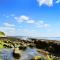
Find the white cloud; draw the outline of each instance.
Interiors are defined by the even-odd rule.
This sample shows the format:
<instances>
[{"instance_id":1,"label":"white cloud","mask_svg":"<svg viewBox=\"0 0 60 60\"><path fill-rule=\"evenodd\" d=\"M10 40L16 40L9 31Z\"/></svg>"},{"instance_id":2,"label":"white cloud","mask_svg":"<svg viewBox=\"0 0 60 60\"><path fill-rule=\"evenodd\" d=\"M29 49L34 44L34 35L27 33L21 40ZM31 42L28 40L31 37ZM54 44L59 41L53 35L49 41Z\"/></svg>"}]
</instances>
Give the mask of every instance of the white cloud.
<instances>
[{"instance_id":1,"label":"white cloud","mask_svg":"<svg viewBox=\"0 0 60 60\"><path fill-rule=\"evenodd\" d=\"M23 15L19 17L15 17L13 18L17 20L17 22L22 23L20 22L30 23L34 23L36 22L29 17L24 15Z\"/></svg>"},{"instance_id":2,"label":"white cloud","mask_svg":"<svg viewBox=\"0 0 60 60\"><path fill-rule=\"evenodd\" d=\"M36 27L41 28L48 28L49 26L49 24L48 24L41 20L42 21L38 21L35 23Z\"/></svg>"},{"instance_id":3,"label":"white cloud","mask_svg":"<svg viewBox=\"0 0 60 60\"><path fill-rule=\"evenodd\" d=\"M35 23L35 21L33 20L28 20L27 23Z\"/></svg>"},{"instance_id":4,"label":"white cloud","mask_svg":"<svg viewBox=\"0 0 60 60\"><path fill-rule=\"evenodd\" d=\"M60 0L57 0L56 3L60 3Z\"/></svg>"},{"instance_id":5,"label":"white cloud","mask_svg":"<svg viewBox=\"0 0 60 60\"><path fill-rule=\"evenodd\" d=\"M35 30L23 29L18 29L20 28L17 29L13 27L2 27L4 26L0 27L0 31L6 32L4 33L8 36L25 36L38 37L60 37L60 34L58 33L46 32L42 32Z\"/></svg>"},{"instance_id":6,"label":"white cloud","mask_svg":"<svg viewBox=\"0 0 60 60\"><path fill-rule=\"evenodd\" d=\"M36 27L41 28L43 27L43 25L38 23L36 23Z\"/></svg>"},{"instance_id":7,"label":"white cloud","mask_svg":"<svg viewBox=\"0 0 60 60\"><path fill-rule=\"evenodd\" d=\"M44 24L44 28L48 28L49 26L49 24Z\"/></svg>"},{"instance_id":8,"label":"white cloud","mask_svg":"<svg viewBox=\"0 0 60 60\"><path fill-rule=\"evenodd\" d=\"M53 0L37 0L37 1L39 5L40 6L45 5L49 6L53 6Z\"/></svg>"},{"instance_id":9,"label":"white cloud","mask_svg":"<svg viewBox=\"0 0 60 60\"><path fill-rule=\"evenodd\" d=\"M32 25L30 26L29 24L29 27L33 26L35 28L35 30L29 30L28 28L27 29L19 29L19 28L16 28L14 24L8 23L7 22L3 24L3 26L2 27L0 27L0 31L2 31L6 33L6 35L13 35L13 36L16 36L17 35L17 36L21 36L22 35L23 36L41 37L41 36L60 36L60 34L57 33L52 33L52 31L46 31L51 29L49 29L50 28L50 24L47 23L44 21L43 20L35 20L31 18L28 16L23 15L19 17L18 16L16 17L14 16L14 19L16 19L16 21L22 21L23 23L29 23L30 24L30 23L34 25ZM45 33L45 31L48 33ZM43 29L41 29L42 27ZM41 30L43 30L42 32ZM46 30L44 31L44 30ZM27 25L28 25L28 24ZM21 26L21 25L20 26ZM41 29L41 30L40 29ZM49 33L50 32L50 33Z\"/></svg>"},{"instance_id":10,"label":"white cloud","mask_svg":"<svg viewBox=\"0 0 60 60\"><path fill-rule=\"evenodd\" d=\"M19 17L19 19L25 21L29 20L29 17L24 15L23 15Z\"/></svg>"},{"instance_id":11,"label":"white cloud","mask_svg":"<svg viewBox=\"0 0 60 60\"><path fill-rule=\"evenodd\" d=\"M35 27L41 28L45 28L49 27L49 24L46 24L43 20L39 20L39 21L33 19L27 16L23 15L19 16L21 17L14 17L14 19L16 19L18 23L22 23L20 22L25 23L33 24Z\"/></svg>"},{"instance_id":12,"label":"white cloud","mask_svg":"<svg viewBox=\"0 0 60 60\"><path fill-rule=\"evenodd\" d=\"M10 27L14 27L15 25L14 24L4 23L4 26Z\"/></svg>"},{"instance_id":13,"label":"white cloud","mask_svg":"<svg viewBox=\"0 0 60 60\"><path fill-rule=\"evenodd\" d=\"M21 23L19 22L25 22L29 20L30 18L28 16L22 15L18 17L14 17L15 20L17 20L17 22Z\"/></svg>"},{"instance_id":14,"label":"white cloud","mask_svg":"<svg viewBox=\"0 0 60 60\"><path fill-rule=\"evenodd\" d=\"M31 30L25 29L19 29L18 27L18 29L11 27L2 27L4 26L0 27L0 31L6 32L4 33L8 36L35 36L36 34L37 33Z\"/></svg>"}]
</instances>

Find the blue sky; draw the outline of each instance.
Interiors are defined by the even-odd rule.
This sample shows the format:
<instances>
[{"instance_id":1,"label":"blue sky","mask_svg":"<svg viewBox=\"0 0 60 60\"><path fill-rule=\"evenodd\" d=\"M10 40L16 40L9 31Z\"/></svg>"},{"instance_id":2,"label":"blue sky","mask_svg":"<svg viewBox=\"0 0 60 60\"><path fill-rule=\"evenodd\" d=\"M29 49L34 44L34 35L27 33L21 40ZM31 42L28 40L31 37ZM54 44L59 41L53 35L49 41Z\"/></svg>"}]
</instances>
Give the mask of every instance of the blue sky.
<instances>
[{"instance_id":1,"label":"blue sky","mask_svg":"<svg viewBox=\"0 0 60 60\"><path fill-rule=\"evenodd\" d=\"M0 31L2 31L6 33L6 35L11 36L25 36L40 37L60 37L60 0L3 0L1 1L0 2Z\"/></svg>"}]
</instances>

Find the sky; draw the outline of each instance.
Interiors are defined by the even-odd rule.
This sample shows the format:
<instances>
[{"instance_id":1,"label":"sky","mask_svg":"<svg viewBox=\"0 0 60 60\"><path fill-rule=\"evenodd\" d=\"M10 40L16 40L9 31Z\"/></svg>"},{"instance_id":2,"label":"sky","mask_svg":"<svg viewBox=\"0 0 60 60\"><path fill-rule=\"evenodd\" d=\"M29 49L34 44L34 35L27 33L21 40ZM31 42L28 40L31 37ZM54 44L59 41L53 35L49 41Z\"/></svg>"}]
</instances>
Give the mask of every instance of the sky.
<instances>
[{"instance_id":1,"label":"sky","mask_svg":"<svg viewBox=\"0 0 60 60\"><path fill-rule=\"evenodd\" d=\"M60 0L0 0L0 31L1 31L5 32L6 36L24 36L39 37L60 37Z\"/></svg>"}]
</instances>

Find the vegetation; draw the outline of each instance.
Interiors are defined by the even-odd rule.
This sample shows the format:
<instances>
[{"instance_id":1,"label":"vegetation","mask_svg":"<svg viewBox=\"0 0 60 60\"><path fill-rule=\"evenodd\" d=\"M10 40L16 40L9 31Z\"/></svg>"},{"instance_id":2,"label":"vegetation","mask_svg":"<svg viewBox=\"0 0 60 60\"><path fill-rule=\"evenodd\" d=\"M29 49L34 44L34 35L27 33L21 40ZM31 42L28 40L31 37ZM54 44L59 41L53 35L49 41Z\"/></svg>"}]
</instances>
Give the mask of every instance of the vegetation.
<instances>
[{"instance_id":1,"label":"vegetation","mask_svg":"<svg viewBox=\"0 0 60 60\"><path fill-rule=\"evenodd\" d=\"M5 35L5 33L0 31L0 37L4 37Z\"/></svg>"},{"instance_id":2,"label":"vegetation","mask_svg":"<svg viewBox=\"0 0 60 60\"><path fill-rule=\"evenodd\" d=\"M1 40L0 43L0 47L1 49L5 47L3 47L3 42Z\"/></svg>"}]
</instances>

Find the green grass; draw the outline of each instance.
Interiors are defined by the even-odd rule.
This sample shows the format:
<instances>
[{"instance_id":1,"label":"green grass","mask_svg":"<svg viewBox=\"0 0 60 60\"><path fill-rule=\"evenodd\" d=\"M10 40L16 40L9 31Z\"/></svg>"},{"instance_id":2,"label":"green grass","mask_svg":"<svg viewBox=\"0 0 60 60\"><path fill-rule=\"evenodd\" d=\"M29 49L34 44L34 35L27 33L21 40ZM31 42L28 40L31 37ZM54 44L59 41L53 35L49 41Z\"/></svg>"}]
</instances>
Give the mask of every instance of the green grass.
<instances>
[{"instance_id":1,"label":"green grass","mask_svg":"<svg viewBox=\"0 0 60 60\"><path fill-rule=\"evenodd\" d=\"M4 44L1 40L0 43L0 49L4 48L3 47L3 43Z\"/></svg>"},{"instance_id":2,"label":"green grass","mask_svg":"<svg viewBox=\"0 0 60 60\"><path fill-rule=\"evenodd\" d=\"M3 47L2 43L1 45L0 43L0 49L4 48Z\"/></svg>"}]
</instances>

